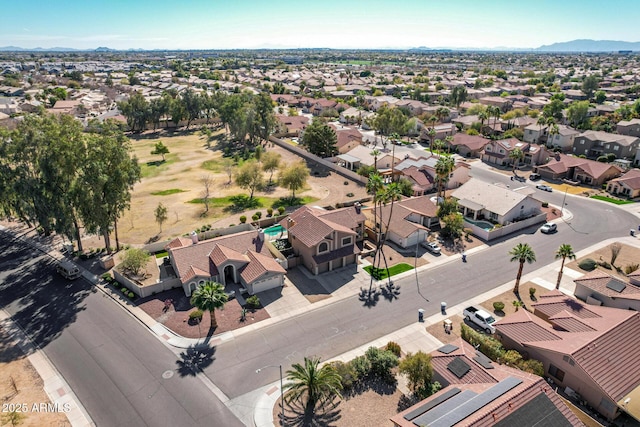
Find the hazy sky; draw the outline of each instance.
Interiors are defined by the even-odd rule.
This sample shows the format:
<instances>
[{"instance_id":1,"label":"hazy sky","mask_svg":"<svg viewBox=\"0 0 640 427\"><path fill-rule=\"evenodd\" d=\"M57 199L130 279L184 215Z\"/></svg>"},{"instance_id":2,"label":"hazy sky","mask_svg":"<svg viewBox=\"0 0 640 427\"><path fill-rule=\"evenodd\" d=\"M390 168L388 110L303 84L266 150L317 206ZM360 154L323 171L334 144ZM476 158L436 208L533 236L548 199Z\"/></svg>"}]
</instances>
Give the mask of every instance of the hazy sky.
<instances>
[{"instance_id":1,"label":"hazy sky","mask_svg":"<svg viewBox=\"0 0 640 427\"><path fill-rule=\"evenodd\" d=\"M333 48L398 48L419 47L490 48L499 47L534 48L545 44L582 38L631 41L640 41L640 5L637 0L437 0L222 0L54 0L18 1L4 0L1 7L0 46L39 47L64 47L91 49L101 46L117 49L141 48L148 49L191 49L328 47Z\"/></svg>"}]
</instances>

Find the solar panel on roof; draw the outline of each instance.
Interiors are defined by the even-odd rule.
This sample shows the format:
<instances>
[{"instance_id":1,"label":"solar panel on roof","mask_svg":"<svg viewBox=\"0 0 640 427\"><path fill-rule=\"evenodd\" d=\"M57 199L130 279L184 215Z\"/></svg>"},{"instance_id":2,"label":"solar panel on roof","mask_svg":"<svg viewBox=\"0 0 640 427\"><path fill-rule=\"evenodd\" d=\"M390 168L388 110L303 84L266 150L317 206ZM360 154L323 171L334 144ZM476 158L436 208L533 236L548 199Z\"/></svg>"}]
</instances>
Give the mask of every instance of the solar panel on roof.
<instances>
[{"instance_id":1,"label":"solar panel on roof","mask_svg":"<svg viewBox=\"0 0 640 427\"><path fill-rule=\"evenodd\" d=\"M440 393L437 397L422 405L410 412L405 414L403 418L410 421L428 411L452 397L461 392L460 388L453 388L445 392Z\"/></svg>"},{"instance_id":2,"label":"solar panel on roof","mask_svg":"<svg viewBox=\"0 0 640 427\"><path fill-rule=\"evenodd\" d=\"M623 291L626 288L626 284L618 280L614 279L610 279L606 286L606 287L619 293Z\"/></svg>"},{"instance_id":3,"label":"solar panel on roof","mask_svg":"<svg viewBox=\"0 0 640 427\"><path fill-rule=\"evenodd\" d=\"M430 426L433 421L438 419L471 399L478 395L474 392L469 390L465 390L445 402L411 421L415 426Z\"/></svg>"},{"instance_id":4,"label":"solar panel on roof","mask_svg":"<svg viewBox=\"0 0 640 427\"><path fill-rule=\"evenodd\" d=\"M458 423L496 399L522 383L522 380L514 377L509 377L490 388L484 392L476 396L449 412L429 424L430 427L449 427Z\"/></svg>"},{"instance_id":5,"label":"solar panel on roof","mask_svg":"<svg viewBox=\"0 0 640 427\"><path fill-rule=\"evenodd\" d=\"M490 359L482 353L478 352L476 352L476 356L472 359L475 361L480 364L483 368L488 369L494 369L494 367L492 364Z\"/></svg>"},{"instance_id":6,"label":"solar panel on roof","mask_svg":"<svg viewBox=\"0 0 640 427\"><path fill-rule=\"evenodd\" d=\"M438 351L444 354L448 354L458 349L458 347L454 345L450 344L447 344L438 349Z\"/></svg>"},{"instance_id":7,"label":"solar panel on roof","mask_svg":"<svg viewBox=\"0 0 640 427\"><path fill-rule=\"evenodd\" d=\"M455 357L447 366L447 369L453 373L459 378L461 378L472 368L468 364L459 357Z\"/></svg>"}]
</instances>

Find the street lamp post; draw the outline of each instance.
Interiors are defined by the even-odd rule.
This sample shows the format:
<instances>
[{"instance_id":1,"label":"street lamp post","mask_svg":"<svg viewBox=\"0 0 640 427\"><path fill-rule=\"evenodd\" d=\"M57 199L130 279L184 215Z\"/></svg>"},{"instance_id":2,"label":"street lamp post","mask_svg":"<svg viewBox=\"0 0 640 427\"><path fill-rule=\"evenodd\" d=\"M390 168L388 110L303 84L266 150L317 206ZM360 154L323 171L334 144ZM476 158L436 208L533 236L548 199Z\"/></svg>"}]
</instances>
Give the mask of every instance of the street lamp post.
<instances>
[{"instance_id":1,"label":"street lamp post","mask_svg":"<svg viewBox=\"0 0 640 427\"><path fill-rule=\"evenodd\" d=\"M284 402L283 376L282 371L282 364L278 364L280 365L268 365L263 367L256 370L256 373L260 373L263 369L270 367L277 368L275 367L279 368L280 379L281 399L281 422L282 426L285 426Z\"/></svg>"}]
</instances>

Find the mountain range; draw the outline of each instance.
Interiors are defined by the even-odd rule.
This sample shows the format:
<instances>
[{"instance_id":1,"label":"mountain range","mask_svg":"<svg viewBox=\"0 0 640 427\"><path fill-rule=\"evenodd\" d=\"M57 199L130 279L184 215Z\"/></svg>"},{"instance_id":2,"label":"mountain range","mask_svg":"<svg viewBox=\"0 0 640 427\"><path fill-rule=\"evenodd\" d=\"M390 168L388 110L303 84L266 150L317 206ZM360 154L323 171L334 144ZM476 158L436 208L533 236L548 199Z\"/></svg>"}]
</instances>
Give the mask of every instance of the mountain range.
<instances>
[{"instance_id":1,"label":"mountain range","mask_svg":"<svg viewBox=\"0 0 640 427\"><path fill-rule=\"evenodd\" d=\"M407 50L411 52L430 52L465 51L505 51L551 52L599 52L640 51L640 42L634 42L607 40L578 39L565 42L559 42L548 45L544 45L537 48L511 48L507 47L481 48L451 48L447 47L431 48L422 46L417 48L405 49L392 49L395 50ZM123 50L113 49L106 47L99 47L95 49L78 49L63 47L41 48L42 47L30 48L25 48L14 46L0 47L0 51L27 52L105 52L144 51L146 49L129 49ZM163 51L168 49L152 49L148 51ZM290 50L312 50L314 49L292 49ZM377 50L375 49L360 49L363 50ZM204 49L196 49L200 51Z\"/></svg>"}]
</instances>

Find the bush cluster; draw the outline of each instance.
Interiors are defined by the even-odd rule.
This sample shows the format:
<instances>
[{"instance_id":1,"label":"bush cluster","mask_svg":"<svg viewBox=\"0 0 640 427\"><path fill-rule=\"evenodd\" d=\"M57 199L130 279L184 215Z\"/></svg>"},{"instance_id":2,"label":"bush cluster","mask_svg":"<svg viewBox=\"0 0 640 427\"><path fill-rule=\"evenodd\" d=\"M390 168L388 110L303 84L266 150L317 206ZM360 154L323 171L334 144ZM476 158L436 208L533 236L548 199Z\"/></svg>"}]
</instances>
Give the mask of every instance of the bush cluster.
<instances>
[{"instance_id":1,"label":"bush cluster","mask_svg":"<svg viewBox=\"0 0 640 427\"><path fill-rule=\"evenodd\" d=\"M189 314L189 318L191 321L195 321L196 320L201 321L203 316L203 311L198 309L196 309Z\"/></svg>"},{"instance_id":2,"label":"bush cluster","mask_svg":"<svg viewBox=\"0 0 640 427\"><path fill-rule=\"evenodd\" d=\"M260 307L260 300L258 296L256 295L252 295L246 299L246 304L249 308L256 309Z\"/></svg>"},{"instance_id":3,"label":"bush cluster","mask_svg":"<svg viewBox=\"0 0 640 427\"><path fill-rule=\"evenodd\" d=\"M477 332L462 322L461 327L461 337L472 345L478 346L478 350L484 354L493 361L498 363L502 363L539 376L544 376L544 367L541 361L530 359L525 360L521 354L515 350L506 350L499 341L489 336Z\"/></svg>"},{"instance_id":4,"label":"bush cluster","mask_svg":"<svg viewBox=\"0 0 640 427\"><path fill-rule=\"evenodd\" d=\"M380 379L388 383L393 384L395 380L392 369L398 366L399 362L398 356L388 349L389 345L395 349L400 350L400 346L395 343L389 343L385 349L379 349L375 347L370 347L366 352L364 356L359 356L346 363L340 362L334 362L331 364L336 370L341 378L342 385L344 390L348 391L360 383L368 379Z\"/></svg>"},{"instance_id":5,"label":"bush cluster","mask_svg":"<svg viewBox=\"0 0 640 427\"><path fill-rule=\"evenodd\" d=\"M579 268L586 271L593 271L596 267L597 264L596 261L590 258L586 258L578 263Z\"/></svg>"}]
</instances>

